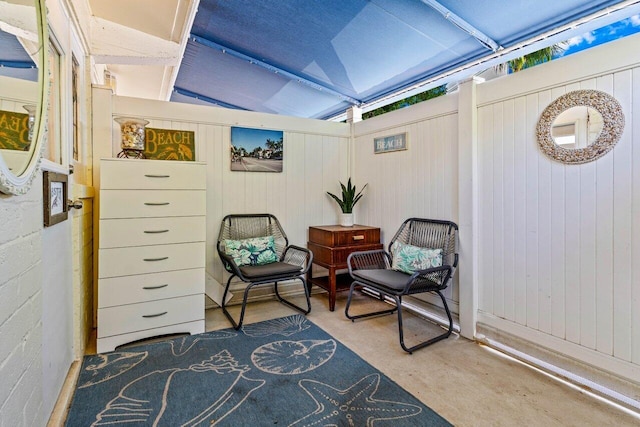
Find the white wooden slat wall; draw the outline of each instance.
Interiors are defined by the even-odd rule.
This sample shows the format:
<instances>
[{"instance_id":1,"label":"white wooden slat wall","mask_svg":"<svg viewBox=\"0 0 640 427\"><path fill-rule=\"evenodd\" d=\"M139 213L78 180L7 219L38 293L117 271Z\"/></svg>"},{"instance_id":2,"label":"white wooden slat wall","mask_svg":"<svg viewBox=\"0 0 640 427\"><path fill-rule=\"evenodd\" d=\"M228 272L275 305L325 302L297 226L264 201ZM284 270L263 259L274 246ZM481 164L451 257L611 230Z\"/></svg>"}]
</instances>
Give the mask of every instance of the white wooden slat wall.
<instances>
[{"instance_id":1,"label":"white wooden slat wall","mask_svg":"<svg viewBox=\"0 0 640 427\"><path fill-rule=\"evenodd\" d=\"M632 330L637 338L638 334L638 329L637 325L640 325L640 282L640 262L637 262L637 258L640 253L640 184L640 162L640 149L638 149L640 134L640 119L636 117L627 128L630 129L631 134L634 139L632 153L633 175L631 179L634 184L632 195L633 225L630 235L632 245L630 249L632 254L635 255L631 273L632 277L631 281L632 285L631 291L632 313L631 325L635 325ZM640 106L640 69L636 68L632 70L632 92L631 101L633 106ZM640 365L640 339L632 339L632 363Z\"/></svg>"},{"instance_id":2,"label":"white wooden slat wall","mask_svg":"<svg viewBox=\"0 0 640 427\"><path fill-rule=\"evenodd\" d=\"M519 324L627 362L639 363L640 359L640 334L636 331L640 318L640 242L640 120L634 116L634 107L640 106L640 68L633 68L593 77L482 105L478 108L479 180L479 308L482 313ZM597 89L613 95L622 105L627 126L614 150L597 161L580 165L566 165L550 160L539 151L535 137L535 128L541 112L550 102L566 92L578 89Z\"/></svg>"},{"instance_id":3,"label":"white wooden slat wall","mask_svg":"<svg viewBox=\"0 0 640 427\"><path fill-rule=\"evenodd\" d=\"M355 222L381 227L381 239L386 247L404 219L418 217L458 221L458 174L457 95L448 95L445 99L431 100L427 109L421 104L402 110L404 120L397 120L398 115L391 113L355 124L354 154L355 164L352 179L359 188L366 184L365 196L355 209ZM408 150L377 154L373 154L373 138L397 134L407 132ZM453 312L457 312L459 295L457 283L444 292ZM440 304L439 297L424 296L427 301Z\"/></svg>"},{"instance_id":4,"label":"white wooden slat wall","mask_svg":"<svg viewBox=\"0 0 640 427\"><path fill-rule=\"evenodd\" d=\"M0 110L16 112L24 114L27 114L27 110L22 107L27 104L36 104L38 100L38 83L21 79L0 76Z\"/></svg>"}]
</instances>

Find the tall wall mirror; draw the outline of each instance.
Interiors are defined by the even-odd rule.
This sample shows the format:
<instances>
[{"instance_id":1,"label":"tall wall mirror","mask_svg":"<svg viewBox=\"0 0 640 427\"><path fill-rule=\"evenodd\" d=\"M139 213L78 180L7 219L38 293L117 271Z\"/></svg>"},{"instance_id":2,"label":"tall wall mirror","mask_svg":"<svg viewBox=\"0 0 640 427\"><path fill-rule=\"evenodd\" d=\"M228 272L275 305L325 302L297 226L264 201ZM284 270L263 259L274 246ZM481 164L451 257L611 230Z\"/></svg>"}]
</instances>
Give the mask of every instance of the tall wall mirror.
<instances>
[{"instance_id":1,"label":"tall wall mirror","mask_svg":"<svg viewBox=\"0 0 640 427\"><path fill-rule=\"evenodd\" d=\"M543 112L538 122L537 129L537 138L541 150L552 159L568 164L579 164L593 161L604 155L612 149L618 141L624 129L624 117L621 106L615 98L603 92L594 90L580 90L570 92L553 101Z\"/></svg>"},{"instance_id":2,"label":"tall wall mirror","mask_svg":"<svg viewBox=\"0 0 640 427\"><path fill-rule=\"evenodd\" d=\"M47 75L47 33L45 0L0 0L0 192L18 195L27 192L38 170L41 149L45 136L46 122L45 118L48 92Z\"/></svg>"}]
</instances>

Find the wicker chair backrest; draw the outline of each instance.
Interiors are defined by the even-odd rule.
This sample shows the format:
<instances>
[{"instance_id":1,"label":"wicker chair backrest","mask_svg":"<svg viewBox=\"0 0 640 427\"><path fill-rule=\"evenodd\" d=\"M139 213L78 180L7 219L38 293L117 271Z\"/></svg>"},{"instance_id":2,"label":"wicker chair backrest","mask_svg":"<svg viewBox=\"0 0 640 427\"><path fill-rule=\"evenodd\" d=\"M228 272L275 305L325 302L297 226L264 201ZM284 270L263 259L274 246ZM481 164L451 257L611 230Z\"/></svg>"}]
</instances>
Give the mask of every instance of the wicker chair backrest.
<instances>
[{"instance_id":1,"label":"wicker chair backrest","mask_svg":"<svg viewBox=\"0 0 640 427\"><path fill-rule=\"evenodd\" d=\"M288 239L276 217L270 214L257 214L253 215L229 215L224 218L222 222L218 238L218 245L224 251L224 240L228 239L233 240L238 240L257 237L273 236L278 257L282 257L281 256L288 243Z\"/></svg>"},{"instance_id":2,"label":"wicker chair backrest","mask_svg":"<svg viewBox=\"0 0 640 427\"><path fill-rule=\"evenodd\" d=\"M443 259L445 264L452 265L455 259L457 236L457 226L454 222L415 218L410 218L403 223L389 244L389 252L392 252L393 243L397 241L418 247L435 249L439 248L443 250Z\"/></svg>"}]
</instances>

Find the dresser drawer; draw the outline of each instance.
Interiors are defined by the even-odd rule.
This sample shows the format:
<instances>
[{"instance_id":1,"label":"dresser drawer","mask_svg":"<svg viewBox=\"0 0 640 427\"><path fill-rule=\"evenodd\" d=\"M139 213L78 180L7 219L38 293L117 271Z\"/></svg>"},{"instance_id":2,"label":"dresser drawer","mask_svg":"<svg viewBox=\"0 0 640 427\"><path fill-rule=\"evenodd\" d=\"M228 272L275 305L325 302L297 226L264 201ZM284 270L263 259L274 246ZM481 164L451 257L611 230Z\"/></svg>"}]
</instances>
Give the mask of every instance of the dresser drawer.
<instances>
[{"instance_id":1,"label":"dresser drawer","mask_svg":"<svg viewBox=\"0 0 640 427\"><path fill-rule=\"evenodd\" d=\"M326 246L317 244L312 242L308 242L307 246L314 256L313 262L320 265L332 265L338 268L347 268L346 261L350 253L357 251L377 250L383 248L383 244L377 243L364 245L350 246L342 246L333 248Z\"/></svg>"},{"instance_id":2,"label":"dresser drawer","mask_svg":"<svg viewBox=\"0 0 640 427\"><path fill-rule=\"evenodd\" d=\"M98 309L98 338L100 338L132 332L199 320L204 319L204 296L202 294L162 300Z\"/></svg>"},{"instance_id":3,"label":"dresser drawer","mask_svg":"<svg viewBox=\"0 0 640 427\"><path fill-rule=\"evenodd\" d=\"M119 159L115 160L103 159L101 163L101 189L205 189L206 181L206 167L204 163L147 160L127 160Z\"/></svg>"},{"instance_id":4,"label":"dresser drawer","mask_svg":"<svg viewBox=\"0 0 640 427\"><path fill-rule=\"evenodd\" d=\"M204 293L205 283L205 272L203 267L195 269L183 270L147 274L99 279L98 294L99 309L108 307L149 301Z\"/></svg>"},{"instance_id":5,"label":"dresser drawer","mask_svg":"<svg viewBox=\"0 0 640 427\"><path fill-rule=\"evenodd\" d=\"M135 341L152 337L173 334L189 334L193 335L205 332L205 319L155 328L136 331L124 334L120 334L107 337L99 338L96 341L98 354L116 350L118 346Z\"/></svg>"},{"instance_id":6,"label":"dresser drawer","mask_svg":"<svg viewBox=\"0 0 640 427\"><path fill-rule=\"evenodd\" d=\"M100 248L109 248L177 243L206 241L206 218L202 216L194 216L192 217L139 218L117 219L108 219L100 220Z\"/></svg>"},{"instance_id":7,"label":"dresser drawer","mask_svg":"<svg viewBox=\"0 0 640 427\"><path fill-rule=\"evenodd\" d=\"M346 227L330 225L331 226L325 226L309 227L309 241L320 245L332 247L367 245L379 243L380 239L380 229L376 227L372 227L359 225L355 225L352 227Z\"/></svg>"},{"instance_id":8,"label":"dresser drawer","mask_svg":"<svg viewBox=\"0 0 640 427\"><path fill-rule=\"evenodd\" d=\"M100 198L100 219L123 218L158 217L191 216L198 216L205 215L206 209L206 192L201 190L102 190Z\"/></svg>"},{"instance_id":9,"label":"dresser drawer","mask_svg":"<svg viewBox=\"0 0 640 427\"><path fill-rule=\"evenodd\" d=\"M99 249L99 278L114 277L177 270L205 267L205 242L176 244L103 249Z\"/></svg>"}]
</instances>

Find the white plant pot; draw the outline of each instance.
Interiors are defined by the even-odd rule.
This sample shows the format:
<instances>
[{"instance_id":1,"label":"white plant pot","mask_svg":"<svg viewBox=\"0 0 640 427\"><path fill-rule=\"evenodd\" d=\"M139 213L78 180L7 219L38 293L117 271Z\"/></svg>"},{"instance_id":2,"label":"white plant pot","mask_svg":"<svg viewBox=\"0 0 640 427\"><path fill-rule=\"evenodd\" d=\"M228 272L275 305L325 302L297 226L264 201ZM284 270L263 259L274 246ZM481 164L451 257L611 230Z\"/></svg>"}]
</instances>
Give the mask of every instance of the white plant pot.
<instances>
[{"instance_id":1,"label":"white plant pot","mask_svg":"<svg viewBox=\"0 0 640 427\"><path fill-rule=\"evenodd\" d=\"M352 213L342 213L340 217L340 225L346 227L352 227L354 224L354 214Z\"/></svg>"}]
</instances>

